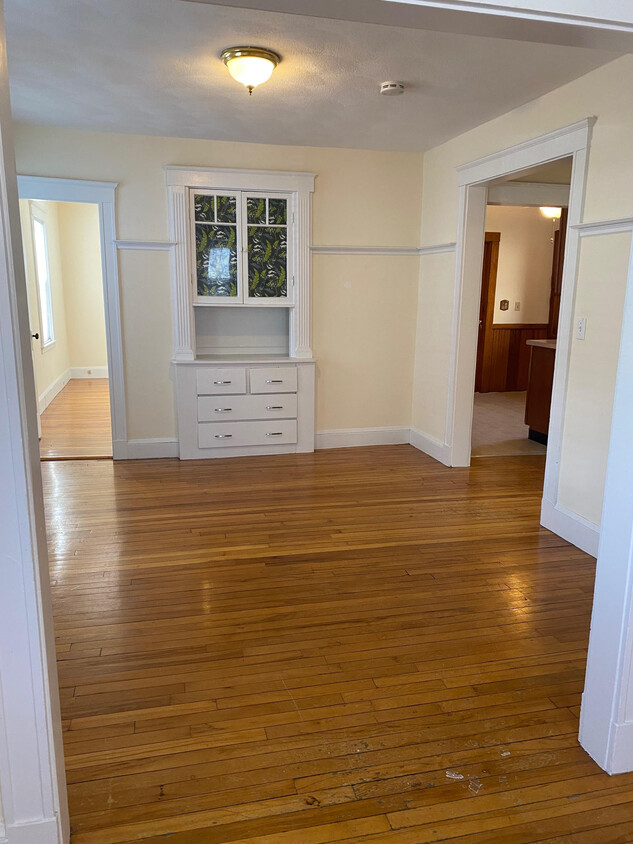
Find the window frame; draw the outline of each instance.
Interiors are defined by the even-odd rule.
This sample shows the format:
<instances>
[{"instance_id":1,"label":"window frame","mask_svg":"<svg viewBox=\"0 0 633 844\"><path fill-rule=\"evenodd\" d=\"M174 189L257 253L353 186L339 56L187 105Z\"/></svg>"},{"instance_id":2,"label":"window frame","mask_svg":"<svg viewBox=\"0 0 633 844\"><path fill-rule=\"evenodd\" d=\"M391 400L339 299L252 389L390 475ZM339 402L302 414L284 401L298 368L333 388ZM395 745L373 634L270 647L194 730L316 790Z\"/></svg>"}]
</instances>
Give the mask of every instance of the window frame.
<instances>
[{"instance_id":1,"label":"window frame","mask_svg":"<svg viewBox=\"0 0 633 844\"><path fill-rule=\"evenodd\" d=\"M312 195L315 189L316 174L302 171L254 170L178 165L166 165L164 169L167 192L172 305L173 345L173 363L196 361L197 356L195 318L197 290L192 287L192 249L193 237L188 193L192 190L216 190L224 194L235 190L270 193L283 192L292 194L293 230L293 303L287 304L280 300L260 300L256 303L229 304L217 300L207 303L207 307L289 307L289 357L312 360L311 282Z\"/></svg>"},{"instance_id":2,"label":"window frame","mask_svg":"<svg viewBox=\"0 0 633 844\"><path fill-rule=\"evenodd\" d=\"M30 209L33 263L38 306L40 345L42 352L52 349L56 343L55 319L52 284L50 269L50 260L48 226L48 216L46 210L41 206L32 201L29 203ZM46 282L47 304L51 307L47 308L46 321L43 307L37 245L36 244L36 225L41 226L43 231L46 272ZM50 339L46 340L44 326L46 322L50 327Z\"/></svg>"},{"instance_id":3,"label":"window frame","mask_svg":"<svg viewBox=\"0 0 633 844\"><path fill-rule=\"evenodd\" d=\"M283 191L236 189L215 189L190 187L188 200L191 234L191 242L190 257L192 270L193 306L221 306L228 307L242 305L261 307L294 307L295 266L294 261L296 232L295 228L294 197L292 191ZM236 224L226 223L226 225L236 225L237 254L237 296L209 295L199 295L198 288L196 242L197 227L201 223L195 219L195 196L231 196L236 198ZM269 297L250 296L249 288L249 269L248 230L251 225L266 228L269 224L248 224L247 203L248 198L283 199L287 202L286 235L286 261L287 275L285 296ZM224 225L216 221L215 225Z\"/></svg>"}]
</instances>

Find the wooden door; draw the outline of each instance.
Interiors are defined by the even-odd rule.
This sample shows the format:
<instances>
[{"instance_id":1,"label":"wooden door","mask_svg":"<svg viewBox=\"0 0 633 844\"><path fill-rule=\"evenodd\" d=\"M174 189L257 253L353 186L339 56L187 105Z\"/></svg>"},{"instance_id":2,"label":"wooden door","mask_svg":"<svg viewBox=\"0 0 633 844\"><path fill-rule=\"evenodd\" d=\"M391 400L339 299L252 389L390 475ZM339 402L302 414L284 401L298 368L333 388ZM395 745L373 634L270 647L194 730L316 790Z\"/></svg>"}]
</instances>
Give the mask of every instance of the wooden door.
<instances>
[{"instance_id":1,"label":"wooden door","mask_svg":"<svg viewBox=\"0 0 633 844\"><path fill-rule=\"evenodd\" d=\"M562 282L568 218L568 208L563 208L561 213L559 230L555 232L554 239L554 247L548 325L548 337L554 339L557 337L557 332L559 317Z\"/></svg>"},{"instance_id":2,"label":"wooden door","mask_svg":"<svg viewBox=\"0 0 633 844\"><path fill-rule=\"evenodd\" d=\"M495 298L500 238L500 232L486 232L485 237L479 321L479 325L475 387L475 392L486 392L490 389L489 385L493 338L492 331L494 316Z\"/></svg>"}]
</instances>

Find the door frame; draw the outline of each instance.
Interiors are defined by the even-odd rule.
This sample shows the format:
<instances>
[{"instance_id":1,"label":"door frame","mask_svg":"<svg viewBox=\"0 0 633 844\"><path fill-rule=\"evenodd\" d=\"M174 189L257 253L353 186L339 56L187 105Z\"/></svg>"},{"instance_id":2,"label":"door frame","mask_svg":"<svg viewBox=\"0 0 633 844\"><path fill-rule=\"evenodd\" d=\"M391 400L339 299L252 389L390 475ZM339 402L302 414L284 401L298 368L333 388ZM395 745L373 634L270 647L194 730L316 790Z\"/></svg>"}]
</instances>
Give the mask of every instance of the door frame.
<instances>
[{"instance_id":1,"label":"door frame","mask_svg":"<svg viewBox=\"0 0 633 844\"><path fill-rule=\"evenodd\" d=\"M124 459L127 455L127 432L125 387L116 234L115 197L117 182L107 182L18 175L18 190L20 199L66 202L90 203L98 206L99 216L102 273L105 317L113 459Z\"/></svg>"},{"instance_id":2,"label":"door frame","mask_svg":"<svg viewBox=\"0 0 633 844\"><path fill-rule=\"evenodd\" d=\"M579 226L582 222L589 148L595 118L590 117L576 123L458 167L459 203L454 299L445 440L449 447L448 464L452 466L470 466L470 459L479 312L481 290L486 208L490 183L526 169L569 157L573 158L568 217L568 233L565 251L558 336L541 515L541 523L558 533L563 512L558 506L558 490L564 416L571 347L572 325L579 252ZM597 533L594 525L579 523L575 542L591 553L597 554Z\"/></svg>"}]
</instances>

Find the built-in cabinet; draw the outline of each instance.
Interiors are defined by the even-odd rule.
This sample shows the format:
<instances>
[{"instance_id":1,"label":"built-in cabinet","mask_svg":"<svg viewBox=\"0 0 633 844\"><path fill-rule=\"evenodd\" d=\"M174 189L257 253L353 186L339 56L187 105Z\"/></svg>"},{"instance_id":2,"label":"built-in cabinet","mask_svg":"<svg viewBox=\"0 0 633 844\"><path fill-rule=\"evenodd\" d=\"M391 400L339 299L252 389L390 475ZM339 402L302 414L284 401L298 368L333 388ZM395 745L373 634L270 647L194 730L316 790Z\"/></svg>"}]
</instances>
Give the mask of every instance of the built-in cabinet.
<instances>
[{"instance_id":1,"label":"built-in cabinet","mask_svg":"<svg viewBox=\"0 0 633 844\"><path fill-rule=\"evenodd\" d=\"M310 214L315 175L302 173L166 167L172 247L172 287L174 322L174 366L180 458L185 459L312 451L314 447L314 366L311 348L310 294Z\"/></svg>"}]
</instances>

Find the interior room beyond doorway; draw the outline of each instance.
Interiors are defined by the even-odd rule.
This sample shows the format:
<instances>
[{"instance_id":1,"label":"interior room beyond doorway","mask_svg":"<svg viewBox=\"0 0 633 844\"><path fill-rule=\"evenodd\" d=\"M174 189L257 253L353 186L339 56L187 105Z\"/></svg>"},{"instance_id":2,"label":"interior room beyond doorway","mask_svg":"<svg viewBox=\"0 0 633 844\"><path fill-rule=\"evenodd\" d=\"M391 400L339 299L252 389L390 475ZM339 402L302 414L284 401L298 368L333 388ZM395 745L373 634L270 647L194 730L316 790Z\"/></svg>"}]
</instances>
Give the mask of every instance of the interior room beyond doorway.
<instances>
[{"instance_id":1,"label":"interior room beyond doorway","mask_svg":"<svg viewBox=\"0 0 633 844\"><path fill-rule=\"evenodd\" d=\"M546 450L557 335L567 215L567 208L559 206L518 205L493 201L501 195L492 188L486 212L485 236L472 436L472 457L544 454ZM552 193L569 178L567 162L563 161L524 176L514 180L512 189L518 198L522 191L529 201L531 191L547 195L548 179L552 179ZM506 188L505 198L511 197Z\"/></svg>"},{"instance_id":2,"label":"interior room beyond doorway","mask_svg":"<svg viewBox=\"0 0 633 844\"><path fill-rule=\"evenodd\" d=\"M112 442L105 317L98 205L89 203L44 201L22 199L20 205L28 295L32 350L39 416L40 452L42 459L105 458L112 457Z\"/></svg>"}]
</instances>

